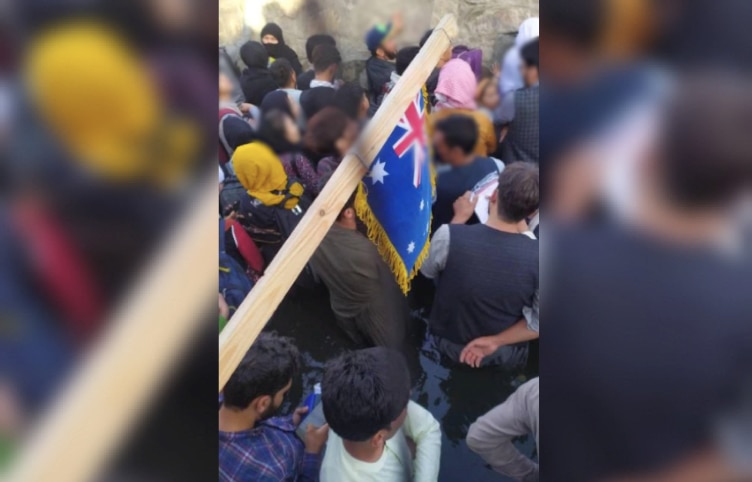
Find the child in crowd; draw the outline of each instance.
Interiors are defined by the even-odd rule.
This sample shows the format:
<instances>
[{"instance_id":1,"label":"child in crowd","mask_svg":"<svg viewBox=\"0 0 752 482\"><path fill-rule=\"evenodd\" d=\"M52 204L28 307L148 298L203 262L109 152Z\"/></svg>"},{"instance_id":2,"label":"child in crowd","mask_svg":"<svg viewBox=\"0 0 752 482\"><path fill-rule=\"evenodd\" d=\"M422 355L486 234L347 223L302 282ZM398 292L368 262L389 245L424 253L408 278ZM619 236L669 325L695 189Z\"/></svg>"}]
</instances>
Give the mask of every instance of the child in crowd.
<instances>
[{"instance_id":1,"label":"child in crowd","mask_svg":"<svg viewBox=\"0 0 752 482\"><path fill-rule=\"evenodd\" d=\"M494 77L486 77L481 80L478 85L476 97L476 101L479 111L486 115L493 122L493 114L500 104L500 97L497 85L497 79Z\"/></svg>"},{"instance_id":2,"label":"child in crowd","mask_svg":"<svg viewBox=\"0 0 752 482\"><path fill-rule=\"evenodd\" d=\"M438 478L441 443L440 425L429 411L409 399L410 393L410 379L404 358L399 352L381 346L347 353L328 363L322 382L322 400L324 413L331 430L320 474L322 482L393 482L409 480L417 482L435 482Z\"/></svg>"}]
</instances>

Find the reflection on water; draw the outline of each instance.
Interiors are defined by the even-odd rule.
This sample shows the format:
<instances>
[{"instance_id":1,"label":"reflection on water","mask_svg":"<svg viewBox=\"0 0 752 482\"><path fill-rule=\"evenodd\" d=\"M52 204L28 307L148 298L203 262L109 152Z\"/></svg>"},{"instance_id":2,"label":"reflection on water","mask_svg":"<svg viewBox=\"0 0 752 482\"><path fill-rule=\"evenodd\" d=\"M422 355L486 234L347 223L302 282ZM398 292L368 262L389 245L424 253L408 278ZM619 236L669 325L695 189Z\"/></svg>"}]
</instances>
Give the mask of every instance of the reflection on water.
<instances>
[{"instance_id":1,"label":"reflection on water","mask_svg":"<svg viewBox=\"0 0 752 482\"><path fill-rule=\"evenodd\" d=\"M426 332L425 318L430 307L432 290L419 281L410 297L416 324L412 329L410 349L405 353L414 380L412 398L430 411L441 424L443 433L440 481L498 482L511 480L492 471L479 457L469 450L464 440L469 426L478 417L505 400L518 386L538 374L537 350L531 350L529 366L522 374L489 369L479 370L464 366L458 367L450 366L432 346ZM316 293L291 293L281 305L266 328L295 339L303 358L302 383L295 383L289 393L285 411L300 405L315 383L320 381L326 361L345 351L355 347L336 326L328 301L328 294L323 290ZM518 445L524 454L534 454L535 448L533 436L519 438Z\"/></svg>"}]
</instances>

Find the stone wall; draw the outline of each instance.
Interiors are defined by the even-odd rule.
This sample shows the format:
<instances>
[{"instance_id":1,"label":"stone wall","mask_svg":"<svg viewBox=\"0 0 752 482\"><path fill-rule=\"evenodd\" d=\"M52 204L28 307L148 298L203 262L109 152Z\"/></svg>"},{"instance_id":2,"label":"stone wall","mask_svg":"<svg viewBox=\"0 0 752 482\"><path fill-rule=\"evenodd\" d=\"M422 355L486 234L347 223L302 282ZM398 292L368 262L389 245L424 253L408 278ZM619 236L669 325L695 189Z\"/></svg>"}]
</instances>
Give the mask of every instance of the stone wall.
<instances>
[{"instance_id":1,"label":"stone wall","mask_svg":"<svg viewBox=\"0 0 752 482\"><path fill-rule=\"evenodd\" d=\"M259 31L267 21L274 21L282 27L286 43L296 51L306 66L304 42L308 36L317 33L329 33L335 37L343 57L342 75L347 80L355 79L363 67L363 62L369 55L363 40L365 34L372 24L388 20L392 13L399 10L403 11L405 30L398 40L399 46L416 45L423 34L446 13L453 13L459 21L459 35L454 44L483 48L484 63L489 66L500 57L513 41L518 26L526 18L538 15L538 0L219 0L219 42L236 60L239 46L249 39L259 40Z\"/></svg>"}]
</instances>

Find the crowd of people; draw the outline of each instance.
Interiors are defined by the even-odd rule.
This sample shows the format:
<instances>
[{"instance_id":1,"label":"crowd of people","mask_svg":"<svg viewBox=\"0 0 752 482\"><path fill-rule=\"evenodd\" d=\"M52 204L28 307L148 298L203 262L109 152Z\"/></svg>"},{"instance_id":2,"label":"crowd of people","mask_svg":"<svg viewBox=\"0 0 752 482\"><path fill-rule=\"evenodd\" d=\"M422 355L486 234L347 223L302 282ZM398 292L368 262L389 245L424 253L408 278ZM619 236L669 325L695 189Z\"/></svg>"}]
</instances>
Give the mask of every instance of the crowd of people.
<instances>
[{"instance_id":1,"label":"crowd of people","mask_svg":"<svg viewBox=\"0 0 752 482\"><path fill-rule=\"evenodd\" d=\"M424 87L428 98L427 133L436 174L430 249L419 276L436 291L428 322L428 333L445 366L520 372L528 363L530 341L538 339L538 215L539 199L538 140L538 18L530 18L521 24L516 41L502 59L484 63L482 50L459 45L446 49ZM403 353L413 321L408 301L357 216L352 195L296 282L293 290L326 289L334 317L332 321L359 349L346 352L328 362L320 385L321 424L307 423L317 406L303 406L287 416L277 415L300 369L300 356L294 340L266 331L257 338L222 391L219 411L220 481L406 481L438 481L443 430L429 410L409 398L413 381ZM342 82L339 65L343 62L334 37L324 34L311 35L304 46L309 71L285 40L281 28L272 22L261 30L260 42L251 40L240 47L240 64L221 49L219 86L220 332L242 302L357 139L359 133L388 96L432 32L428 30L418 45L398 46L404 23L398 14L390 22L372 27L363 38L370 53L359 82ZM520 481L538 480L538 464L514 448L515 436L538 433L538 378L523 384L513 396L469 426L466 443L496 471ZM489 183L498 185L491 192L481 191Z\"/></svg>"}]
</instances>

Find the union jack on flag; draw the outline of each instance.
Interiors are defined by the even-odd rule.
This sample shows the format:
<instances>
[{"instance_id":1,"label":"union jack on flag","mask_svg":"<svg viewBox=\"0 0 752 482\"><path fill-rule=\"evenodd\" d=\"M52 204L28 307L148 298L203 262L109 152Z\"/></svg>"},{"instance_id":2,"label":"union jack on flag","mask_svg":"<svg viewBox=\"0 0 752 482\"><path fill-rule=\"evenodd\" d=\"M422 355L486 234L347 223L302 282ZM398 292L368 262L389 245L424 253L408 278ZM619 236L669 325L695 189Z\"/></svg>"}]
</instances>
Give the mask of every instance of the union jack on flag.
<instances>
[{"instance_id":1,"label":"union jack on flag","mask_svg":"<svg viewBox=\"0 0 752 482\"><path fill-rule=\"evenodd\" d=\"M410 282L428 253L433 191L433 181L429 164L428 144L426 133L426 103L423 90L415 97L375 158L366 177L362 180L356 199L357 214L367 227L369 238L375 242L380 253L392 270L397 281L405 294L408 290Z\"/></svg>"}]
</instances>

